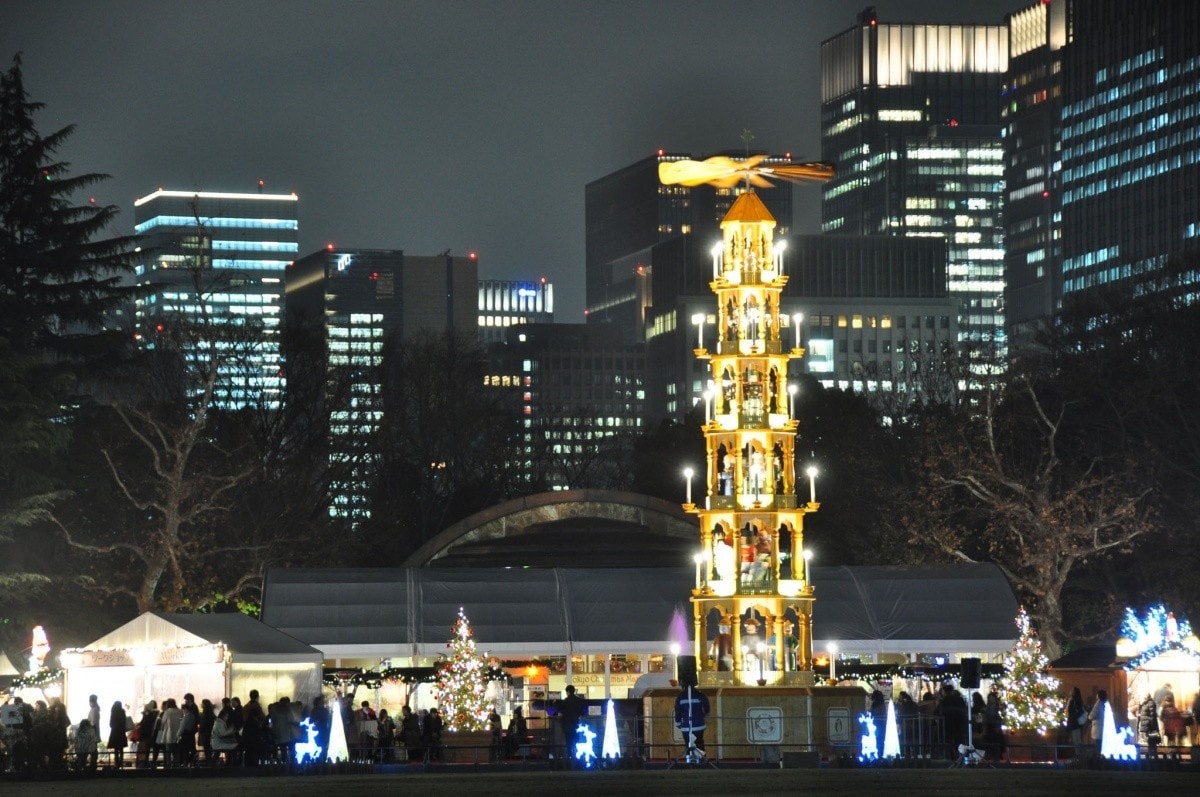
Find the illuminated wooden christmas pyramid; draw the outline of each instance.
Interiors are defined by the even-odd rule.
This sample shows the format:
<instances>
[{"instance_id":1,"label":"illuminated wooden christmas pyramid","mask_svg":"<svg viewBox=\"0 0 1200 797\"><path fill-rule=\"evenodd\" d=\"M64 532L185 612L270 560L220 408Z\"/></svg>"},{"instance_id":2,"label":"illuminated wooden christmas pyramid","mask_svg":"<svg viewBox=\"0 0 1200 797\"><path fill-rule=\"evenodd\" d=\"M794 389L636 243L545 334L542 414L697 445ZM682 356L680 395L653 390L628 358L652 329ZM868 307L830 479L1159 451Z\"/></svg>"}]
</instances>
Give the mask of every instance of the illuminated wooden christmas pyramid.
<instances>
[{"instance_id":1,"label":"illuminated wooden christmas pyramid","mask_svg":"<svg viewBox=\"0 0 1200 797\"><path fill-rule=\"evenodd\" d=\"M708 361L711 380L705 399L706 465L701 503L686 503L684 509L699 516L700 536L696 586L691 596L694 613L694 647L701 685L768 683L812 683L812 615L815 596L804 558L804 516L818 510L813 470L804 479L796 474L794 394L788 383L788 362L803 357L799 321L782 314L781 297L788 278L783 272L782 244L774 241L775 220L751 186L769 185L768 178L823 180L833 175L827 164L789 164L760 168L761 157L738 160L727 158L663 163L659 170L663 184L745 186L721 223L722 243L713 249L713 276L710 287L717 299L715 318L716 338L714 349L696 348L696 358ZM710 619L718 620L718 634L709 637Z\"/></svg>"}]
</instances>

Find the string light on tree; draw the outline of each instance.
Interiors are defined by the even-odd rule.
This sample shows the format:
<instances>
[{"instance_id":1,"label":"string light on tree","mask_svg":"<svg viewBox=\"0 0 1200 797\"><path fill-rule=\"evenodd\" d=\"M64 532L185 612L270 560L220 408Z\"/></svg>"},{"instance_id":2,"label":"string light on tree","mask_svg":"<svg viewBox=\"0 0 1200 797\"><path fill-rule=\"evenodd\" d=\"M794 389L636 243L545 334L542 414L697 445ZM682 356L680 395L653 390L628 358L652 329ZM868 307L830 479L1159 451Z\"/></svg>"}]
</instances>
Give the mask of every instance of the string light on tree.
<instances>
[{"instance_id":1,"label":"string light on tree","mask_svg":"<svg viewBox=\"0 0 1200 797\"><path fill-rule=\"evenodd\" d=\"M1004 724L1008 729L1045 731L1062 723L1063 704L1057 693L1060 681L1046 672L1049 660L1042 650L1041 644L1032 628L1025 608L1021 607L1015 621L1020 634L1012 650L1005 654L1003 663L1007 674L1000 680L999 693L1003 708Z\"/></svg>"},{"instance_id":2,"label":"string light on tree","mask_svg":"<svg viewBox=\"0 0 1200 797\"><path fill-rule=\"evenodd\" d=\"M448 730L483 730L487 725L488 706L486 700L487 676L489 669L484 659L476 650L473 632L468 619L460 606L448 643L449 655L439 664L435 691Z\"/></svg>"}]
</instances>

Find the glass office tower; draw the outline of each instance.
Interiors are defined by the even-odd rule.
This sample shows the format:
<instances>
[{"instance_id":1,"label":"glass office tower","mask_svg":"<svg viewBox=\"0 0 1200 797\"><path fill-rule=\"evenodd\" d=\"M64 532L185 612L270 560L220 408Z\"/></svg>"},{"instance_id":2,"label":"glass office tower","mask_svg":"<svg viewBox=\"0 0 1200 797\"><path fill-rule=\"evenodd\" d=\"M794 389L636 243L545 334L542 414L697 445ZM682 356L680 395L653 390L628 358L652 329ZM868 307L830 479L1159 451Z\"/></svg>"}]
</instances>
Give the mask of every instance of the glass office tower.
<instances>
[{"instance_id":1,"label":"glass office tower","mask_svg":"<svg viewBox=\"0 0 1200 797\"><path fill-rule=\"evenodd\" d=\"M1000 133L1000 95L1008 60L1008 30L1000 25L880 24L871 8L859 15L858 25L822 43L822 159L836 164L837 176L823 186L822 231L842 235L884 235L944 238L948 247L948 288L959 301L959 339L987 357L1004 354L1003 155Z\"/></svg>"},{"instance_id":2,"label":"glass office tower","mask_svg":"<svg viewBox=\"0 0 1200 797\"><path fill-rule=\"evenodd\" d=\"M183 347L184 354L194 365L217 370L213 394L215 406L234 409L250 406L278 408L284 387L279 340L284 272L298 252L298 196L289 194L178 191L160 189L135 201L135 233L143 237L135 265L135 278L148 292L136 301L136 333L142 345L153 348L159 336L180 322L192 330Z\"/></svg>"}]
</instances>

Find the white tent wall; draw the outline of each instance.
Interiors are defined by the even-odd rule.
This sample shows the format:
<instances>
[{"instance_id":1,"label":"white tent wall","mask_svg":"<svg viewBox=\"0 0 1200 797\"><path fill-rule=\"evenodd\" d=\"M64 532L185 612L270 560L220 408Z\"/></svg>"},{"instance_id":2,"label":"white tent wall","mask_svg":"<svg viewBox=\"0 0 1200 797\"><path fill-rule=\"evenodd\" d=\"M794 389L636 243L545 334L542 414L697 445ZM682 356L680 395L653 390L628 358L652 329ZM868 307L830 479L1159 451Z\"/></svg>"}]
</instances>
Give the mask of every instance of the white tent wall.
<instances>
[{"instance_id":1,"label":"white tent wall","mask_svg":"<svg viewBox=\"0 0 1200 797\"><path fill-rule=\"evenodd\" d=\"M273 628L245 615L175 615L147 612L80 649L63 651L60 658L65 671L64 701L73 724L87 715L89 694L97 694L102 709L101 729L107 728L107 716L115 699L125 704L136 721L146 701L153 699L160 704L169 697L181 702L185 693L192 693L198 702L206 698L218 705L223 697L236 695L246 700L251 689L258 689L264 705L284 696L307 703L320 693L322 658L321 652Z\"/></svg>"},{"instance_id":2,"label":"white tent wall","mask_svg":"<svg viewBox=\"0 0 1200 797\"><path fill-rule=\"evenodd\" d=\"M235 664L232 668L230 694L240 696L244 703L251 689L259 690L261 702L265 706L281 697L288 697L293 702L298 701L306 705L311 704L312 700L321 693L322 681L322 672L320 664L295 664L287 665L253 664ZM201 695L196 693L197 700L201 699ZM213 700L218 706L220 700Z\"/></svg>"}]
</instances>

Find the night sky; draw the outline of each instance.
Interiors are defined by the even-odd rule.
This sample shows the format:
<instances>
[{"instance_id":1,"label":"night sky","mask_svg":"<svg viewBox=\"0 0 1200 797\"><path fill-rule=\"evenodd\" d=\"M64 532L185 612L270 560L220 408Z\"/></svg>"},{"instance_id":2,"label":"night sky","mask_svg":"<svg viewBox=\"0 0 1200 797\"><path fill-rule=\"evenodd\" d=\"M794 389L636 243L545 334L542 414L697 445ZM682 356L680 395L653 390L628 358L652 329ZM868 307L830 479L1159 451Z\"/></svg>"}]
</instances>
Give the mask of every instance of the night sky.
<instances>
[{"instance_id":1,"label":"night sky","mask_svg":"<svg viewBox=\"0 0 1200 797\"><path fill-rule=\"evenodd\" d=\"M261 178L269 192L300 194L301 255L332 242L349 247L399 248L417 254L478 252L482 277L521 279L548 276L556 286L556 320L583 320L584 185L662 148L701 155L741 146L741 130L754 131L753 147L803 158L819 158L819 42L852 26L865 3L807 0L772 2L575 2L568 0L501 2L363 2L166 0L106 2L0 1L0 68L21 51L27 93L47 106L36 119L40 132L78 125L61 156L76 172L103 172L113 177L94 191L98 202L120 206L119 233L132 232L132 200L159 188L253 191ZM1030 5L1029 0L894 0L875 3L881 22L1003 22L1004 13ZM802 233L819 228L818 190L799 187L795 224Z\"/></svg>"}]
</instances>

